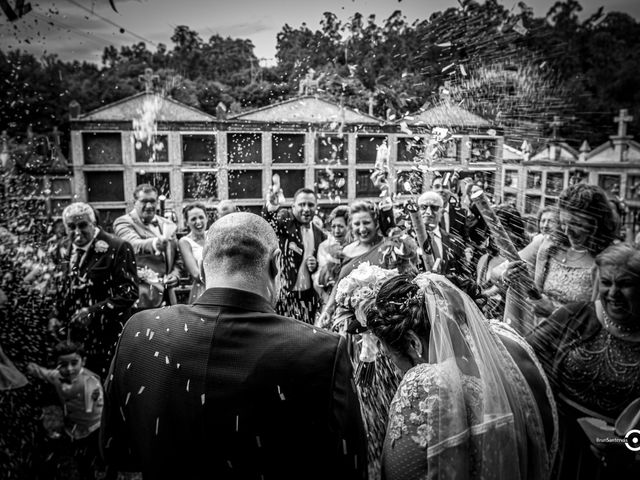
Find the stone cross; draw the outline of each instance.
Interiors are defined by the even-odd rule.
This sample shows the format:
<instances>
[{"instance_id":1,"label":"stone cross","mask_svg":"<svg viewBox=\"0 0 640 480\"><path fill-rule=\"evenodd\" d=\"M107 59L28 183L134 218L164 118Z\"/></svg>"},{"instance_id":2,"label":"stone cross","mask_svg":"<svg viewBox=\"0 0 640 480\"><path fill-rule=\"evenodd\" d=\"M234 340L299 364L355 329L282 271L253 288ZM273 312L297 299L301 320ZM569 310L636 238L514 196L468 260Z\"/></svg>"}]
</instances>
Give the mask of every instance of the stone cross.
<instances>
[{"instance_id":1,"label":"stone cross","mask_svg":"<svg viewBox=\"0 0 640 480\"><path fill-rule=\"evenodd\" d=\"M627 109L621 109L618 116L614 118L614 122L618 122L618 137L627 137L627 123L633 121L633 116L629 115Z\"/></svg>"},{"instance_id":2,"label":"stone cross","mask_svg":"<svg viewBox=\"0 0 640 480\"><path fill-rule=\"evenodd\" d=\"M153 70L150 68L146 68L144 75L138 75L138 81L144 84L146 93L152 93L154 88L154 82L159 80L159 76L153 74Z\"/></svg>"},{"instance_id":3,"label":"stone cross","mask_svg":"<svg viewBox=\"0 0 640 480\"><path fill-rule=\"evenodd\" d=\"M563 126L563 122L561 121L559 116L554 116L553 120L550 124L553 130L553 139L557 139L558 138L558 134L559 128Z\"/></svg>"}]
</instances>

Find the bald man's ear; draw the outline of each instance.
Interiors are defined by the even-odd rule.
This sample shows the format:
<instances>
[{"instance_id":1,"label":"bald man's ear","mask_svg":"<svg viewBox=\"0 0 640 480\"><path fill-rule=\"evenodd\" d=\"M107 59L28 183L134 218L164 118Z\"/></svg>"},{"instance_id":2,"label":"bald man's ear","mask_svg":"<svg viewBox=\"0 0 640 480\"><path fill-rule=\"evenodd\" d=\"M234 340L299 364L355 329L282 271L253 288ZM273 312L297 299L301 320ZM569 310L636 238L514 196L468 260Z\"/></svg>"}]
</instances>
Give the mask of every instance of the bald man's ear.
<instances>
[{"instance_id":1,"label":"bald man's ear","mask_svg":"<svg viewBox=\"0 0 640 480\"><path fill-rule=\"evenodd\" d=\"M281 250L278 248L273 251L273 252L269 261L269 273L272 278L276 278L279 273L280 268L280 264Z\"/></svg>"}]
</instances>

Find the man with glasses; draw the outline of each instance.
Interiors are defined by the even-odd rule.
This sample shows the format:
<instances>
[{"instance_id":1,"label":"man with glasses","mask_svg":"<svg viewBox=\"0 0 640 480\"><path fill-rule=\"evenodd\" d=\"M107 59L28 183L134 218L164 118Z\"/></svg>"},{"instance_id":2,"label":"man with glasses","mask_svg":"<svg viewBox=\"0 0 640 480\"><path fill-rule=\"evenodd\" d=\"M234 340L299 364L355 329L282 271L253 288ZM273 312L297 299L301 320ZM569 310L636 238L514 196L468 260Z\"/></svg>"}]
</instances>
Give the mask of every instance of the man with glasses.
<instances>
[{"instance_id":1,"label":"man with glasses","mask_svg":"<svg viewBox=\"0 0 640 480\"><path fill-rule=\"evenodd\" d=\"M431 189L442 197L443 201L443 209L440 222L440 228L451 235L454 241L458 242L463 248L468 241L468 234L466 224L466 220L467 214L460 205L457 198L452 192L448 172L444 178L440 175L433 180ZM459 177L459 172L454 170L452 181L456 184Z\"/></svg>"},{"instance_id":2,"label":"man with glasses","mask_svg":"<svg viewBox=\"0 0 640 480\"><path fill-rule=\"evenodd\" d=\"M173 289L178 283L180 275L180 269L177 260L177 252L176 225L171 221L156 214L158 191L151 184L140 184L134 191L134 209L127 214L116 219L114 223L114 231L116 235L130 243L134 249L140 283L139 299L135 306L139 309L154 308L160 307L163 303L170 304L176 303L175 296Z\"/></svg>"},{"instance_id":3,"label":"man with glasses","mask_svg":"<svg viewBox=\"0 0 640 480\"><path fill-rule=\"evenodd\" d=\"M459 242L455 241L450 234L441 228L441 224L444 202L442 196L438 193L434 191L427 191L420 196L418 200L418 206L427 231L428 239L422 247L426 254L431 254L433 258L434 270L444 275L452 273L458 275L465 273L462 268L462 264L464 257L464 253Z\"/></svg>"}]
</instances>

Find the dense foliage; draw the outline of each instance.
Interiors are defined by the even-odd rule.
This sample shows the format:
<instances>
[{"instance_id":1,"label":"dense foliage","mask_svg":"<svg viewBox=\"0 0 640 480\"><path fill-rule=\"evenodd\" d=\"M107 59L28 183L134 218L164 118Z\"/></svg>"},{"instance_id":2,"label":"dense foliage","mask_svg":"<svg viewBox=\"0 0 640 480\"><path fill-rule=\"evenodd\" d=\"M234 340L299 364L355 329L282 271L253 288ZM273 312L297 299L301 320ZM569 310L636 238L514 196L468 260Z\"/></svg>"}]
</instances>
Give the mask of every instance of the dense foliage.
<instances>
[{"instance_id":1,"label":"dense foliage","mask_svg":"<svg viewBox=\"0 0 640 480\"><path fill-rule=\"evenodd\" d=\"M376 17L357 14L344 23L333 13L326 12L315 31L305 24L296 28L285 24L277 36L276 66L261 67L250 40L212 36L206 41L187 26L177 26L171 39L173 48L160 44L154 53L142 42L116 50L112 45L104 49L101 66L85 63L60 61L54 54L38 59L21 51L0 52L0 72L6 93L0 99L0 128L15 137L32 125L36 131L46 131L56 124L64 130L70 100L76 99L85 112L142 90L138 78L148 66L158 75L165 92L177 99L214 115L220 101L233 111L262 106L297 95L299 83L312 68L314 77L320 79L318 94L367 112L371 101L375 115L392 120L442 100L443 95L505 128L508 139L519 141L521 137L534 141L549 136L548 124L553 115L560 115L566 123L560 133L576 146L587 138L592 146L603 142L615 129L612 118L619 108L626 108L636 117L629 131L637 131L640 124L640 23L626 14L595 12L588 18L577 16L582 9L576 0L557 2L542 19L522 2L510 10L495 0L480 2L466 0L461 7L435 13L428 19L409 23L399 10L379 24Z\"/></svg>"}]
</instances>

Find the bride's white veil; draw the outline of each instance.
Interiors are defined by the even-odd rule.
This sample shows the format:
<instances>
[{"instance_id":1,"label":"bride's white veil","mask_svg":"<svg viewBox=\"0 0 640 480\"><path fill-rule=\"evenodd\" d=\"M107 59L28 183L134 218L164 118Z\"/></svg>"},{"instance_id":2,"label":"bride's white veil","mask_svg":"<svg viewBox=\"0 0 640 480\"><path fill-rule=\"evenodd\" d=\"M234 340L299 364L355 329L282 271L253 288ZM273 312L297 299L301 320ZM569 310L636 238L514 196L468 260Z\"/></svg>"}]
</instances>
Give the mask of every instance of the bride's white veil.
<instances>
[{"instance_id":1,"label":"bride's white veil","mask_svg":"<svg viewBox=\"0 0 640 480\"><path fill-rule=\"evenodd\" d=\"M440 378L435 384L437 391L426 400L433 402L427 425L430 436L427 448L429 478L528 479L548 478L550 462L545 442L542 419L533 394L524 376L498 336L473 301L443 276L428 273L420 275L413 281L420 287L419 295L423 295L430 327L428 360L430 364L437 365Z\"/></svg>"}]
</instances>

